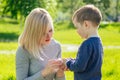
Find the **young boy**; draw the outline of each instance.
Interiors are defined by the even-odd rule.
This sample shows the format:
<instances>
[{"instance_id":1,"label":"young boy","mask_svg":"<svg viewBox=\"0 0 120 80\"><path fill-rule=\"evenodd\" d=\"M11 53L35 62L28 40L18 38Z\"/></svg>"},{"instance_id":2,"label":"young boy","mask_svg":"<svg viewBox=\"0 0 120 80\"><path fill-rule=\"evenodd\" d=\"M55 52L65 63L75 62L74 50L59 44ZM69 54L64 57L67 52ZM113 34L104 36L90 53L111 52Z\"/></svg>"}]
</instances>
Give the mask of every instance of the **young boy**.
<instances>
[{"instance_id":1,"label":"young boy","mask_svg":"<svg viewBox=\"0 0 120 80\"><path fill-rule=\"evenodd\" d=\"M63 59L63 60L65 64L68 69L74 72L74 80L101 80L101 71L102 61L103 49L102 45L101 40L98 34L98 30L101 19L102 18L101 13L98 8L97 8L93 5L87 5L82 7L76 11L75 12L72 19L73 21L73 23L77 29L77 33L83 38L86 39L81 45L78 51L76 59Z\"/></svg>"}]
</instances>

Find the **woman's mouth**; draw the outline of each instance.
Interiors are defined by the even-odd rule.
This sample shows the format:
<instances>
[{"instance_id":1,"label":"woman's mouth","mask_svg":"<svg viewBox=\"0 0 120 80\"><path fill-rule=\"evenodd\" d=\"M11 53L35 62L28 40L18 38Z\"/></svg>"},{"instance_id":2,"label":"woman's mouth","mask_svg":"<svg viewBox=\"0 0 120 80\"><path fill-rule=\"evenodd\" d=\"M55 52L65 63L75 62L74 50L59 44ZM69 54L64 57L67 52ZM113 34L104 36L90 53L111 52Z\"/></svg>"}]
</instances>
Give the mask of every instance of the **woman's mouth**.
<instances>
[{"instance_id":1,"label":"woman's mouth","mask_svg":"<svg viewBox=\"0 0 120 80\"><path fill-rule=\"evenodd\" d=\"M44 41L48 42L51 41L49 40L51 39L48 39Z\"/></svg>"}]
</instances>

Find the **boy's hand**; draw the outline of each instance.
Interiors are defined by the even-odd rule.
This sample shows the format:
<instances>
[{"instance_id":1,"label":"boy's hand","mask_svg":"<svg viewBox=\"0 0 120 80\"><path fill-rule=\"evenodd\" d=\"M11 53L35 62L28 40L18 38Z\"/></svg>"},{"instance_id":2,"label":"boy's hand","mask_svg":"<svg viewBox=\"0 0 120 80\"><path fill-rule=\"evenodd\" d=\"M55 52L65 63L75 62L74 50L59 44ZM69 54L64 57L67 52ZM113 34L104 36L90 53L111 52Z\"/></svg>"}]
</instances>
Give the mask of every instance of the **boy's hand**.
<instances>
[{"instance_id":1,"label":"boy's hand","mask_svg":"<svg viewBox=\"0 0 120 80\"><path fill-rule=\"evenodd\" d=\"M69 70L66 65L66 63L67 59L63 59L60 58L56 60L62 63L61 64L59 67L59 69L56 74L57 77L63 77L64 75L64 71L68 71Z\"/></svg>"},{"instance_id":2,"label":"boy's hand","mask_svg":"<svg viewBox=\"0 0 120 80\"><path fill-rule=\"evenodd\" d=\"M63 60L64 70L64 71L68 71L70 69L68 69L66 64L67 60L68 59L63 58L65 59L61 59Z\"/></svg>"}]
</instances>

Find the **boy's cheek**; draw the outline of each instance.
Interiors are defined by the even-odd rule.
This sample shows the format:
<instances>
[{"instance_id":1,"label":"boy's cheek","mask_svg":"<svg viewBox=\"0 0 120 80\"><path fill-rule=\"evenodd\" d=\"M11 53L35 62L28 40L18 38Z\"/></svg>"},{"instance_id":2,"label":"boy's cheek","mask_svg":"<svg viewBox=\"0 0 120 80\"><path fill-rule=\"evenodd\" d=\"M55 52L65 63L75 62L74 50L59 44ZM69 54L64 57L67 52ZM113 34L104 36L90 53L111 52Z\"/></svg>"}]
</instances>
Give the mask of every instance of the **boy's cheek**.
<instances>
[{"instance_id":1,"label":"boy's cheek","mask_svg":"<svg viewBox=\"0 0 120 80\"><path fill-rule=\"evenodd\" d=\"M79 34L79 29L77 29L77 33Z\"/></svg>"},{"instance_id":2,"label":"boy's cheek","mask_svg":"<svg viewBox=\"0 0 120 80\"><path fill-rule=\"evenodd\" d=\"M77 32L80 36L80 30L77 30Z\"/></svg>"}]
</instances>

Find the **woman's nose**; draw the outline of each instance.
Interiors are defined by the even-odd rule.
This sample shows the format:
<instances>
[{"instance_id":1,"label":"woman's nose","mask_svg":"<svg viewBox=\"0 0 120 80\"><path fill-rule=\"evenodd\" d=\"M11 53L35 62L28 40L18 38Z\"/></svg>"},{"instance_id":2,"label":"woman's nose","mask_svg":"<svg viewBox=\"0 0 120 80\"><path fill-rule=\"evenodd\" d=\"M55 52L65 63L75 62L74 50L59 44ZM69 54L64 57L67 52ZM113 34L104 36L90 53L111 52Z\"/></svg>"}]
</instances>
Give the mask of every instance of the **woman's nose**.
<instances>
[{"instance_id":1,"label":"woman's nose","mask_svg":"<svg viewBox=\"0 0 120 80\"><path fill-rule=\"evenodd\" d=\"M46 37L49 38L50 36L50 34L48 32Z\"/></svg>"}]
</instances>

